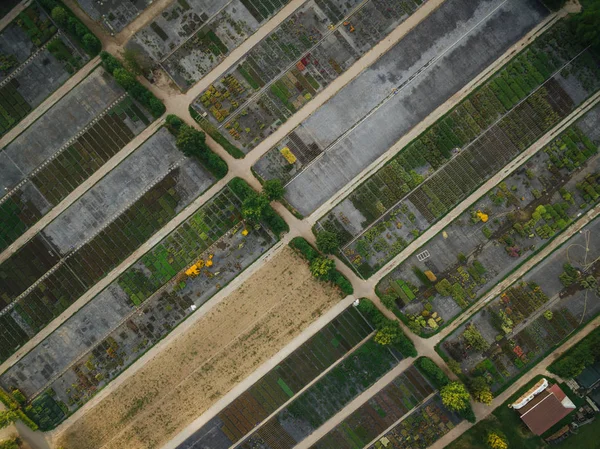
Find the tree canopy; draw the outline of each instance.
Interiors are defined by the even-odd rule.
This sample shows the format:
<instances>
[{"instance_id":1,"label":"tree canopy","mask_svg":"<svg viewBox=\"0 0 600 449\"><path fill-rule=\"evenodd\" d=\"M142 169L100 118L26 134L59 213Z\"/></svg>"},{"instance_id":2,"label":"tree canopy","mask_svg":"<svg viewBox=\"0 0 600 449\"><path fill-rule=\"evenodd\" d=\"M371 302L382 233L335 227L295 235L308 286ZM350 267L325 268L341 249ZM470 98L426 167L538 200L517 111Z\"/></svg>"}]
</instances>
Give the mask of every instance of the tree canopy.
<instances>
[{"instance_id":1,"label":"tree canopy","mask_svg":"<svg viewBox=\"0 0 600 449\"><path fill-rule=\"evenodd\" d=\"M470 395L465 386L459 382L451 382L441 388L440 393L443 404L450 409L456 411L463 411L469 407Z\"/></svg>"}]
</instances>

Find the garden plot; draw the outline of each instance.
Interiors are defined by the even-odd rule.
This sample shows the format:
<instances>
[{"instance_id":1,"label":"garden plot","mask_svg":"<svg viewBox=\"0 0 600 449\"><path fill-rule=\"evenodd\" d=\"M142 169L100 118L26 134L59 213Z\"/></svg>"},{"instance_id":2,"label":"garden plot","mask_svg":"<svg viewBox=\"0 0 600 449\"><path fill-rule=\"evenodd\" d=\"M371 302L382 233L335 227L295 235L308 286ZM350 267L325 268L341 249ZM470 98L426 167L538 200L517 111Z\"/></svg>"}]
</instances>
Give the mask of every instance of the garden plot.
<instances>
[{"instance_id":1,"label":"garden plot","mask_svg":"<svg viewBox=\"0 0 600 449\"><path fill-rule=\"evenodd\" d=\"M576 233L570 239L503 292L484 308L471 317L440 344L440 349L448 356L460 362L463 372L468 376L483 376L487 378L494 392L502 391L510 384L511 380L533 366L572 333L600 313L600 303L596 298L597 280L600 275L600 267L597 262L600 251L600 240L596 237L600 227L600 219L595 219L584 228L582 233Z\"/></svg>"},{"instance_id":2,"label":"garden plot","mask_svg":"<svg viewBox=\"0 0 600 449\"><path fill-rule=\"evenodd\" d=\"M185 224L168 237L71 318L65 324L4 375L3 384L16 386L31 399L51 388L52 398L71 413L83 405L101 388L112 380L235 277L275 243L276 239L262 227L246 233L240 221L239 202L229 190L225 189L199 211ZM199 259L212 262L209 267L205 266L197 276L188 276L181 271L189 261ZM50 408L46 407L36 420L41 421ZM210 228L204 240L202 228ZM39 400L50 401L45 392ZM177 260L173 260L174 252L181 254ZM194 225L196 234L190 231Z\"/></svg>"},{"instance_id":3,"label":"garden plot","mask_svg":"<svg viewBox=\"0 0 600 449\"><path fill-rule=\"evenodd\" d=\"M4 277L2 285L4 303L38 273L38 279L25 288L5 309L6 333L18 327L31 338L86 291L180 212L213 182L214 178L194 161L183 158L174 145L174 138L163 128L105 178L1 266ZM133 195L136 188L138 197L120 198L127 206L112 201L119 194ZM49 250L39 255L38 246L46 244ZM9 349L5 347L1 357L6 359ZM137 181L132 178L133 174L141 178ZM23 266L26 271L14 271ZM114 203L120 210L112 209ZM67 233L71 240L62 236Z\"/></svg>"},{"instance_id":4,"label":"garden plot","mask_svg":"<svg viewBox=\"0 0 600 449\"><path fill-rule=\"evenodd\" d=\"M186 89L200 79L225 58L228 53L236 48L260 27L263 23L287 4L290 0L232 0L225 2L214 0L188 0L180 2L175 2L169 7L148 26L139 31L127 45L127 48L162 66L181 89Z\"/></svg>"},{"instance_id":5,"label":"garden plot","mask_svg":"<svg viewBox=\"0 0 600 449\"><path fill-rule=\"evenodd\" d=\"M45 162L61 151L67 148L73 138L81 132L100 114L125 94L124 90L118 86L112 77L99 67L60 100L50 109L17 137L0 152L0 196L4 196Z\"/></svg>"},{"instance_id":6,"label":"garden plot","mask_svg":"<svg viewBox=\"0 0 600 449\"><path fill-rule=\"evenodd\" d=\"M418 8L420 1L409 0L397 2L388 1L346 2L324 2L312 0L301 7L243 58L223 78L212 85L197 98L193 105L196 110L221 129L231 144L240 146L243 152L247 153L273 132L285 121L340 75Z\"/></svg>"},{"instance_id":7,"label":"garden plot","mask_svg":"<svg viewBox=\"0 0 600 449\"><path fill-rule=\"evenodd\" d=\"M589 112L526 162L504 181L492 189L433 238L407 258L378 284L377 290L393 307L397 306L416 333L431 333L462 312L525 260L540 250L548 240L558 235L578 216L597 204L598 196L591 189L600 173L600 157L597 153L600 136L596 125L600 120L600 105Z\"/></svg>"},{"instance_id":8,"label":"garden plot","mask_svg":"<svg viewBox=\"0 0 600 449\"><path fill-rule=\"evenodd\" d=\"M121 31L139 15L148 6L152 3L152 0L130 0L126 1L118 0L78 0L77 3L92 19L101 23L112 33L117 33ZM185 5L185 0L178 0L178 4Z\"/></svg>"},{"instance_id":9,"label":"garden plot","mask_svg":"<svg viewBox=\"0 0 600 449\"><path fill-rule=\"evenodd\" d=\"M242 449L274 449L282 447L292 447L303 440L341 410L351 401L371 386L380 378L396 366L401 358L400 354L390 347L380 345L370 338L356 350L351 357L344 360L307 389L273 417L264 423L238 446Z\"/></svg>"},{"instance_id":10,"label":"garden plot","mask_svg":"<svg viewBox=\"0 0 600 449\"><path fill-rule=\"evenodd\" d=\"M246 435L257 425L280 407L323 372L351 351L373 331L353 306L343 312L249 388L179 446L178 449L191 449L195 447L209 447L213 449L227 449Z\"/></svg>"},{"instance_id":11,"label":"garden plot","mask_svg":"<svg viewBox=\"0 0 600 449\"><path fill-rule=\"evenodd\" d=\"M101 447L137 449L163 445L204 412L221 397L299 335L301 331L341 299L339 290L317 280L311 275L307 263L291 249L285 248L264 264L236 290L211 308L186 330L169 342L167 350L160 351L141 366L139 370L112 391L95 406L64 428L57 445L84 449Z\"/></svg>"},{"instance_id":12,"label":"garden plot","mask_svg":"<svg viewBox=\"0 0 600 449\"><path fill-rule=\"evenodd\" d=\"M450 411L443 405L440 397L437 395L421 406L404 419L397 425L387 432L377 441L367 449L425 449L430 446L450 431L463 420L454 413Z\"/></svg>"},{"instance_id":13,"label":"garden plot","mask_svg":"<svg viewBox=\"0 0 600 449\"><path fill-rule=\"evenodd\" d=\"M595 62L597 58L578 44L564 22L560 22L514 59L481 87L405 148L319 221L320 227L332 230L338 233L342 242L342 253L362 276L368 277L401 251L415 238L455 206L471 192L575 109L583 100L600 87L599 73Z\"/></svg>"},{"instance_id":14,"label":"garden plot","mask_svg":"<svg viewBox=\"0 0 600 449\"><path fill-rule=\"evenodd\" d=\"M17 187L9 191L0 201L0 251L6 248L49 211L58 204L116 154L147 126L151 120L138 104L126 95L100 114L77 135L71 143L63 147L41 166L20 181Z\"/></svg>"},{"instance_id":15,"label":"garden plot","mask_svg":"<svg viewBox=\"0 0 600 449\"><path fill-rule=\"evenodd\" d=\"M49 17L34 3L18 15L14 22L0 34L0 57L3 62L4 70L0 71L0 136L12 128L33 109L39 105L74 73L89 59L87 55L73 44L66 36L57 30Z\"/></svg>"},{"instance_id":16,"label":"garden plot","mask_svg":"<svg viewBox=\"0 0 600 449\"><path fill-rule=\"evenodd\" d=\"M413 364L336 426L315 444L310 449L346 449L363 448L385 430L414 408L418 406L425 400L434 393L434 389L415 367Z\"/></svg>"},{"instance_id":17,"label":"garden plot","mask_svg":"<svg viewBox=\"0 0 600 449\"><path fill-rule=\"evenodd\" d=\"M316 145L319 157L298 169L294 178L288 183L286 197L289 203L304 215L310 214L367 166L383 154L409 130L465 85L543 19L549 12L535 0L484 0L476 2L461 0L451 0L444 3L413 29L397 44L369 68L343 89L300 126L308 130L311 140L302 142L307 146ZM281 171L273 172L265 161L267 156L254 167L261 178L270 179L279 175ZM279 153L287 146L281 141L270 151Z\"/></svg>"}]
</instances>

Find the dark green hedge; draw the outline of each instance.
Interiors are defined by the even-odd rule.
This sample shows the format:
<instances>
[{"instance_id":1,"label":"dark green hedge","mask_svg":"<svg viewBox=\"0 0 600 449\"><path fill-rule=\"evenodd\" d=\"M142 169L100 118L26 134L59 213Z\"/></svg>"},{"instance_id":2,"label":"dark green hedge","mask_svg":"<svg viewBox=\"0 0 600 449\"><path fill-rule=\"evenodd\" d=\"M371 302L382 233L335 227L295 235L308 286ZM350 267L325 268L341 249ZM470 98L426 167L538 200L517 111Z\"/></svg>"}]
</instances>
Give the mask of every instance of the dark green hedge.
<instances>
[{"instance_id":1,"label":"dark green hedge","mask_svg":"<svg viewBox=\"0 0 600 449\"><path fill-rule=\"evenodd\" d=\"M105 69L114 76L116 70L119 77L114 77L120 85L135 99L139 102L156 118L160 117L166 110L164 104L151 92L136 79L134 75L127 71L119 60L103 50L100 54Z\"/></svg>"},{"instance_id":2,"label":"dark green hedge","mask_svg":"<svg viewBox=\"0 0 600 449\"><path fill-rule=\"evenodd\" d=\"M376 329L381 329L385 327L397 327L400 335L399 340L393 343L393 344L400 352L404 357L417 357L417 351L413 343L400 328L398 321L387 318L375 305L370 299L362 298L359 303L358 309L371 323Z\"/></svg>"},{"instance_id":3,"label":"dark green hedge","mask_svg":"<svg viewBox=\"0 0 600 449\"><path fill-rule=\"evenodd\" d=\"M167 116L165 125L170 132L178 138L176 144L179 150L187 156L197 159L200 163L218 179L222 179L228 172L228 167L225 161L218 155L209 148L205 141L205 134L186 124L178 117L172 114ZM182 129L187 137L184 143L180 137L184 135L181 133Z\"/></svg>"},{"instance_id":4,"label":"dark green hedge","mask_svg":"<svg viewBox=\"0 0 600 449\"><path fill-rule=\"evenodd\" d=\"M55 20L56 25L66 32L92 57L94 57L99 54L102 48L102 45L100 41L88 27L80 21L70 9L59 0L39 0L40 4L49 15L52 16L52 10L58 7L64 9L66 18L64 22L60 23Z\"/></svg>"},{"instance_id":5,"label":"dark green hedge","mask_svg":"<svg viewBox=\"0 0 600 449\"><path fill-rule=\"evenodd\" d=\"M297 250L310 262L318 257L322 257L321 253L313 247L303 237L296 237L291 240L289 245L293 248ZM337 270L332 270L328 280L332 282L339 287L342 292L346 295L350 295L354 293L353 287L349 280L341 273Z\"/></svg>"},{"instance_id":6,"label":"dark green hedge","mask_svg":"<svg viewBox=\"0 0 600 449\"><path fill-rule=\"evenodd\" d=\"M275 235L279 237L283 233L289 232L289 227L285 220L276 213L272 206L268 205L265 209L261 218L261 221L263 221ZM243 201L254 195L259 195L247 182L237 176L229 182L228 185L237 196Z\"/></svg>"},{"instance_id":7,"label":"dark green hedge","mask_svg":"<svg viewBox=\"0 0 600 449\"><path fill-rule=\"evenodd\" d=\"M548 367L548 371L566 379L578 376L586 367L593 365L598 360L600 360L600 327L591 332L579 342L572 347L556 360Z\"/></svg>"}]
</instances>

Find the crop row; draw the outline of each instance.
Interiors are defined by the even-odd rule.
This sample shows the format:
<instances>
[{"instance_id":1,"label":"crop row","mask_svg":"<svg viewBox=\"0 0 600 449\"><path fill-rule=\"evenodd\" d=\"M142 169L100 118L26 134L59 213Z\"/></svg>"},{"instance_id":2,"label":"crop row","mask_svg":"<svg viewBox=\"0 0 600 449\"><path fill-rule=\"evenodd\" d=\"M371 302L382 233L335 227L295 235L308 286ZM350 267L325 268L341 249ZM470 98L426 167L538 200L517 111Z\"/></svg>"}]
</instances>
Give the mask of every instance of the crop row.
<instances>
[{"instance_id":1,"label":"crop row","mask_svg":"<svg viewBox=\"0 0 600 449\"><path fill-rule=\"evenodd\" d=\"M23 186L3 199L0 205L0 251L7 247L43 216L46 209L56 205L94 173L113 156L132 140L139 131L149 124L149 120L132 99L127 97L102 116L79 136L75 141L33 174ZM36 207L36 203L44 205ZM43 198L39 198L40 193Z\"/></svg>"},{"instance_id":2,"label":"crop row","mask_svg":"<svg viewBox=\"0 0 600 449\"><path fill-rule=\"evenodd\" d=\"M562 86L563 78L558 75L547 80L543 86L535 88L534 80L540 81L568 56L580 49L576 47L569 48L569 55L557 42L565 35L564 24L559 24L549 31L551 40L545 39L535 45L547 47L547 42L556 43L547 54L534 47L526 50L474 94L402 151L388 164L355 190L343 203L320 220L320 225L337 232L345 243L357 235L352 244L343 249L347 256L363 275L368 276L404 248L415 235L445 214L474 189L573 110L576 105ZM514 107L507 112L499 98L504 98L501 91L495 92L493 88L509 74L520 73L515 67L533 66L539 65L538 76L511 78L516 80L529 79L528 90L521 89L509 107ZM384 224L399 213L407 211L408 225L400 235L390 240L376 235L374 228L387 228ZM589 60L592 56L586 50L567 66L578 82L586 77L590 69ZM364 218L360 224L348 225L344 217L348 215L348 208L356 209ZM374 240L381 241L374 257L364 260L364 247L371 248ZM554 60L542 58L541 54L554 56ZM590 85L591 93L598 87ZM337 212L342 206L346 212ZM412 227L412 235L407 232Z\"/></svg>"},{"instance_id":3,"label":"crop row","mask_svg":"<svg viewBox=\"0 0 600 449\"><path fill-rule=\"evenodd\" d=\"M178 182L180 169L176 167L173 171L152 187L91 239L60 260L57 251L51 247L40 233L1 266L6 276L2 285L4 305L15 306L10 318L6 318L9 331L21 326L31 337L74 302L83 293L103 277L170 220L190 199L180 197ZM23 295L27 283L34 286ZM45 278L39 280L40 276L51 270ZM31 282L36 275L40 275L36 281ZM16 307L13 302L17 298ZM214 221L218 220L217 214Z\"/></svg>"},{"instance_id":4,"label":"crop row","mask_svg":"<svg viewBox=\"0 0 600 449\"><path fill-rule=\"evenodd\" d=\"M198 434L189 438L197 445L203 445L210 441L212 449L225 449L240 440L256 426L318 376L350 351L371 333L371 329L354 307L350 307L337 317L247 390L243 393L204 426L198 430ZM224 436L222 444L217 446L214 437L215 432Z\"/></svg>"},{"instance_id":5,"label":"crop row","mask_svg":"<svg viewBox=\"0 0 600 449\"><path fill-rule=\"evenodd\" d=\"M313 449L347 449L364 448L380 434L411 410L416 407L435 390L415 367L411 366L352 413L310 448Z\"/></svg>"},{"instance_id":6,"label":"crop row","mask_svg":"<svg viewBox=\"0 0 600 449\"><path fill-rule=\"evenodd\" d=\"M11 390L18 387L34 405L41 401L45 406L37 406L34 418L37 422L55 422L56 404L63 410L57 420L61 420L91 399L95 393L118 375L248 266L277 240L261 226L244 230L240 208L242 202L227 186L177 228L62 325L59 331L49 336L44 347L38 346L2 376L2 386ZM365 330L356 329L358 316L342 322L341 334L347 343L360 341ZM98 326L86 326L88 322L97 318L98 313L107 309L111 310L106 316L107 321ZM202 268L195 274L185 269L193 262ZM74 338L84 339L75 345L69 344Z\"/></svg>"},{"instance_id":7,"label":"crop row","mask_svg":"<svg viewBox=\"0 0 600 449\"><path fill-rule=\"evenodd\" d=\"M594 125L600 113L600 106L597 105L519 167L503 181L492 188L463 213L386 275L377 286L378 293L389 300L389 307L397 313L396 306L405 316L411 329L417 333L429 333L438 330L440 326L479 299L480 295L529 257L540 250L546 241L563 232L576 217L595 205L600 197L596 191L598 172L598 148L587 134L594 135ZM401 285L407 288L410 295L401 289Z\"/></svg>"},{"instance_id":8,"label":"crop row","mask_svg":"<svg viewBox=\"0 0 600 449\"><path fill-rule=\"evenodd\" d=\"M364 391L390 370L396 366L399 360L397 352L370 339L353 352L353 356L344 360L306 390L275 416L264 423L260 428L241 443L240 447L244 449L256 448L265 449L277 449L283 447L290 447L300 442L343 408L353 399Z\"/></svg>"},{"instance_id":9,"label":"crop row","mask_svg":"<svg viewBox=\"0 0 600 449\"><path fill-rule=\"evenodd\" d=\"M249 53L246 58L220 80L201 94L193 105L196 109L209 113L209 119L216 124L222 123L230 142L241 145L247 153L314 97L319 92L344 72L350 65L387 35L391 29L414 12L420 3L410 0L395 2L385 0L380 2L369 1L364 4L351 3L343 6L349 9L359 9L350 12L342 26L341 21L344 15L332 1L317 1L316 6L327 15L331 27L339 23L339 27L325 38L328 31L325 23L314 23L309 19L316 13L315 5L309 4L299 10ZM258 91L260 95L250 99Z\"/></svg>"}]
</instances>

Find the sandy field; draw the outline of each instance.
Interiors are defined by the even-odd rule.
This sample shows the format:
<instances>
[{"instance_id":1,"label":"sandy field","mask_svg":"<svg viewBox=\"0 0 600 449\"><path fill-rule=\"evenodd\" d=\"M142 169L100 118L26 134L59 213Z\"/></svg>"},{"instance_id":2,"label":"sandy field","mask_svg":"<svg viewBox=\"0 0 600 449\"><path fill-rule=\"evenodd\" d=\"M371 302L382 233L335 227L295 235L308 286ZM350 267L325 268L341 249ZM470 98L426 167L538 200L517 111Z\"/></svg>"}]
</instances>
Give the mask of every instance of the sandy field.
<instances>
[{"instance_id":1,"label":"sandy field","mask_svg":"<svg viewBox=\"0 0 600 449\"><path fill-rule=\"evenodd\" d=\"M176 340L82 416L59 430L53 441L53 447L68 449L107 448L123 449L156 448L167 442L237 384L286 345L314 320L341 299L341 293L336 289L313 279L306 263L289 248L285 248L233 293L216 306Z\"/></svg>"}]
</instances>

